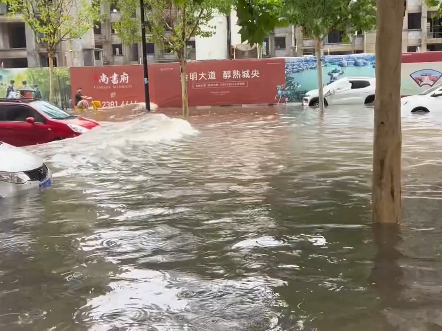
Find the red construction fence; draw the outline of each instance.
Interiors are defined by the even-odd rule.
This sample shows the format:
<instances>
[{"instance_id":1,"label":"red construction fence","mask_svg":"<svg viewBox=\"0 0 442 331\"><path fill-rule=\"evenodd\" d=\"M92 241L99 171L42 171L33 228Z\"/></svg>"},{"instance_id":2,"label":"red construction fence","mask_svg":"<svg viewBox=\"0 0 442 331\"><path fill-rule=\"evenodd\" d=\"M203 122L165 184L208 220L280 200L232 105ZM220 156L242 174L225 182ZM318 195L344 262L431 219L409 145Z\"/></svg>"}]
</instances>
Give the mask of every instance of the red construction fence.
<instances>
[{"instance_id":1,"label":"red construction fence","mask_svg":"<svg viewBox=\"0 0 442 331\"><path fill-rule=\"evenodd\" d=\"M190 106L215 106L249 104L273 104L279 102L294 102L302 100L302 96L308 91L317 88L317 71L316 60L313 56L292 58L198 61L188 63L186 67L189 102ZM83 93L101 101L103 107L111 107L144 101L144 83L143 66L139 65L125 66L75 67L70 69L72 97L78 87L83 87ZM402 57L402 70L401 93L405 95L418 93L442 81L442 52L425 52L423 53L404 53ZM181 85L179 63L149 65L149 82L150 98L159 108L172 107L181 107ZM339 56L324 56L323 61L323 69L324 83L328 83L338 77L364 76L375 77L375 54L351 54Z\"/></svg>"},{"instance_id":2,"label":"red construction fence","mask_svg":"<svg viewBox=\"0 0 442 331\"><path fill-rule=\"evenodd\" d=\"M186 67L189 102L189 106L215 106L245 104L275 104L276 86L285 84L285 59L253 59L251 60L230 60L195 62L188 63ZM74 95L78 87L82 87L84 94L102 102L103 107L111 107L144 101L144 84L143 65L127 65L125 66L76 67L70 68L72 95ZM181 107L181 85L179 63L171 63L169 64L155 64L149 65L149 88L151 102L155 103L159 108L172 107Z\"/></svg>"}]
</instances>

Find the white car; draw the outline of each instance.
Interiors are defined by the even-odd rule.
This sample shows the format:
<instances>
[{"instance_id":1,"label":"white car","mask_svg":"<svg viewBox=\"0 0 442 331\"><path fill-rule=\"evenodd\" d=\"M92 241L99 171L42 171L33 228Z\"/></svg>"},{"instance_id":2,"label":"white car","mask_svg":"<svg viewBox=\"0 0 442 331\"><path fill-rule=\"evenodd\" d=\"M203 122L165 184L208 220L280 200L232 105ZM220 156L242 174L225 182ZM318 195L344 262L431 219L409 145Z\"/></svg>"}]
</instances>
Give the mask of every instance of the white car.
<instances>
[{"instance_id":1,"label":"white car","mask_svg":"<svg viewBox=\"0 0 442 331\"><path fill-rule=\"evenodd\" d=\"M402 112L428 112L436 110L440 111L442 107L442 84L438 84L440 85L434 86L423 92L419 94L405 97L401 99L401 108Z\"/></svg>"},{"instance_id":2,"label":"white car","mask_svg":"<svg viewBox=\"0 0 442 331\"><path fill-rule=\"evenodd\" d=\"M372 103L374 100L376 82L375 78L365 77L344 77L333 82L328 85L324 86L324 106L333 105L359 104L362 105ZM319 89L315 89L306 93L306 94L303 98L303 106L315 107L319 107Z\"/></svg>"},{"instance_id":3,"label":"white car","mask_svg":"<svg viewBox=\"0 0 442 331\"><path fill-rule=\"evenodd\" d=\"M52 183L52 174L41 158L28 152L21 148L15 147L0 141L0 199L15 196L29 190L42 190L51 187Z\"/></svg>"}]
</instances>

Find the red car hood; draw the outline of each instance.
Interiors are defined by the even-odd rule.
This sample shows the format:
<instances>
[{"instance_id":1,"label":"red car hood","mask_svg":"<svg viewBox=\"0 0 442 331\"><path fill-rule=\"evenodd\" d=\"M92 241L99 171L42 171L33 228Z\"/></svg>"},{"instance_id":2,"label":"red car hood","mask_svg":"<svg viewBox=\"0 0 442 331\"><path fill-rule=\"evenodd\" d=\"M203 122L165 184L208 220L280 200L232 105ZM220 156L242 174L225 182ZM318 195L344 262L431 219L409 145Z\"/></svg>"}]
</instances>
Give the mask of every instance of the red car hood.
<instances>
[{"instance_id":1,"label":"red car hood","mask_svg":"<svg viewBox=\"0 0 442 331\"><path fill-rule=\"evenodd\" d=\"M74 124L78 125L87 129L92 129L100 125L99 124L99 123L91 119L89 119L82 117L78 117L70 119L62 120L59 121L68 124Z\"/></svg>"}]
</instances>

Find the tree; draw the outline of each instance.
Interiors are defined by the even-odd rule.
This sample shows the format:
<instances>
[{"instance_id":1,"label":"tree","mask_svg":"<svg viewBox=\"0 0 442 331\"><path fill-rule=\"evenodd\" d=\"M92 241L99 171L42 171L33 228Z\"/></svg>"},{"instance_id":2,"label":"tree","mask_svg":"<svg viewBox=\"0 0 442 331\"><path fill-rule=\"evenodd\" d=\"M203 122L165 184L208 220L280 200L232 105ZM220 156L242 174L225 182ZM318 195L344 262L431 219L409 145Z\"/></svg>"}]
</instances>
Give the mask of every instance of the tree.
<instances>
[{"instance_id":1,"label":"tree","mask_svg":"<svg viewBox=\"0 0 442 331\"><path fill-rule=\"evenodd\" d=\"M241 27L239 31L243 42L247 41L250 45L257 44L262 44L264 40L269 34L273 32L276 27L283 27L289 24L285 18L283 0L256 0L252 1L248 0L237 0L236 4L236 8L238 19L238 25ZM203 0L193 0L196 1L205 1Z\"/></svg>"},{"instance_id":2,"label":"tree","mask_svg":"<svg viewBox=\"0 0 442 331\"><path fill-rule=\"evenodd\" d=\"M93 27L94 22L99 20L100 6L96 1L91 4L86 0L4 0L9 6L12 15L20 15L23 20L33 31L35 35L36 42L47 51L49 66L49 99L52 100L53 96L52 78L54 65L53 61L58 46L61 42L80 38L89 30Z\"/></svg>"},{"instance_id":3,"label":"tree","mask_svg":"<svg viewBox=\"0 0 442 331\"><path fill-rule=\"evenodd\" d=\"M374 223L399 223L401 218L401 159L402 145L401 122L401 97L400 93L401 79L402 27L406 4L404 0L377 0L377 27L376 50L376 93L374 115L373 177L372 184L372 217Z\"/></svg>"},{"instance_id":4,"label":"tree","mask_svg":"<svg viewBox=\"0 0 442 331\"><path fill-rule=\"evenodd\" d=\"M145 0L146 7L145 11L147 26L147 32L154 43L158 45L162 45L164 49L176 54L180 65L180 75L182 91L182 100L183 116L188 117L189 113L186 70L188 42L192 36L209 37L215 32L214 27L209 25L211 20L218 13L229 14L232 8L232 0L208 0L200 1L162 0ZM135 16L138 3L133 0L123 0L119 2L121 10L121 21L116 25L119 31L119 35L123 42L134 42L138 41L140 37L138 28L139 24Z\"/></svg>"},{"instance_id":5,"label":"tree","mask_svg":"<svg viewBox=\"0 0 442 331\"><path fill-rule=\"evenodd\" d=\"M317 67L320 104L320 109L324 110L324 104L321 53L323 40L331 31L338 31L344 34L347 39L357 31L362 31L372 30L376 23L376 0L326 0L259 0L255 1L245 0L238 0L237 7L241 35L243 40L247 40L251 43L261 43L264 38L278 26L294 25L302 28L304 35L315 39L315 50L317 58Z\"/></svg>"},{"instance_id":6,"label":"tree","mask_svg":"<svg viewBox=\"0 0 442 331\"><path fill-rule=\"evenodd\" d=\"M283 6L285 14L289 23L302 28L304 34L315 40L315 51L317 59L317 66L320 108L322 111L324 108L324 101L322 72L321 51L323 44L323 40L330 32L337 31L341 32L347 39L357 31L363 31L372 30L376 24L376 4L374 0L283 0Z\"/></svg>"}]
</instances>

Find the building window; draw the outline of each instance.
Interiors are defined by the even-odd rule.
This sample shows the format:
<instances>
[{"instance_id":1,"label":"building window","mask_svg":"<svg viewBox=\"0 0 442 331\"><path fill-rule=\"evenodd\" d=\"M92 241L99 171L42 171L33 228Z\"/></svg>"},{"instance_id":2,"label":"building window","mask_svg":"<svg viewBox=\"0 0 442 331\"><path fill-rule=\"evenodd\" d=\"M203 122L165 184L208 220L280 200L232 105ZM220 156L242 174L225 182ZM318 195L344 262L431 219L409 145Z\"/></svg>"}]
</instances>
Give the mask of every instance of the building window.
<instances>
[{"instance_id":1,"label":"building window","mask_svg":"<svg viewBox=\"0 0 442 331\"><path fill-rule=\"evenodd\" d=\"M112 54L115 56L119 56L123 55L122 48L122 44L116 44L112 45Z\"/></svg>"},{"instance_id":2,"label":"building window","mask_svg":"<svg viewBox=\"0 0 442 331\"><path fill-rule=\"evenodd\" d=\"M286 49L286 38L284 37L276 37L274 38L275 42L275 49Z\"/></svg>"},{"instance_id":3,"label":"building window","mask_svg":"<svg viewBox=\"0 0 442 331\"><path fill-rule=\"evenodd\" d=\"M146 43L146 53L149 54L155 54L155 47L154 43L148 43L150 42Z\"/></svg>"},{"instance_id":4,"label":"building window","mask_svg":"<svg viewBox=\"0 0 442 331\"><path fill-rule=\"evenodd\" d=\"M111 24L111 34L118 34L116 27L116 24Z\"/></svg>"},{"instance_id":5,"label":"building window","mask_svg":"<svg viewBox=\"0 0 442 331\"><path fill-rule=\"evenodd\" d=\"M101 52L103 51L99 50L95 50L94 53L94 58L96 61L100 61L101 59Z\"/></svg>"},{"instance_id":6,"label":"building window","mask_svg":"<svg viewBox=\"0 0 442 331\"><path fill-rule=\"evenodd\" d=\"M422 13L408 13L408 30L421 30L421 25Z\"/></svg>"},{"instance_id":7,"label":"building window","mask_svg":"<svg viewBox=\"0 0 442 331\"><path fill-rule=\"evenodd\" d=\"M94 34L101 34L102 32L102 27L101 22L95 22L94 25Z\"/></svg>"},{"instance_id":8,"label":"building window","mask_svg":"<svg viewBox=\"0 0 442 331\"><path fill-rule=\"evenodd\" d=\"M333 31L329 33L327 37L327 41L326 43L330 44L334 44L341 43L342 41L342 33L339 31Z\"/></svg>"},{"instance_id":9,"label":"building window","mask_svg":"<svg viewBox=\"0 0 442 331\"><path fill-rule=\"evenodd\" d=\"M196 45L194 40L189 40L191 41L187 41L186 45L188 48L195 49L196 47Z\"/></svg>"},{"instance_id":10,"label":"building window","mask_svg":"<svg viewBox=\"0 0 442 331\"><path fill-rule=\"evenodd\" d=\"M130 48L130 61L134 62L138 62L139 58L139 46L136 42L135 44L132 44Z\"/></svg>"},{"instance_id":11,"label":"building window","mask_svg":"<svg viewBox=\"0 0 442 331\"><path fill-rule=\"evenodd\" d=\"M417 52L417 46L408 46L407 48L407 52Z\"/></svg>"}]
</instances>

